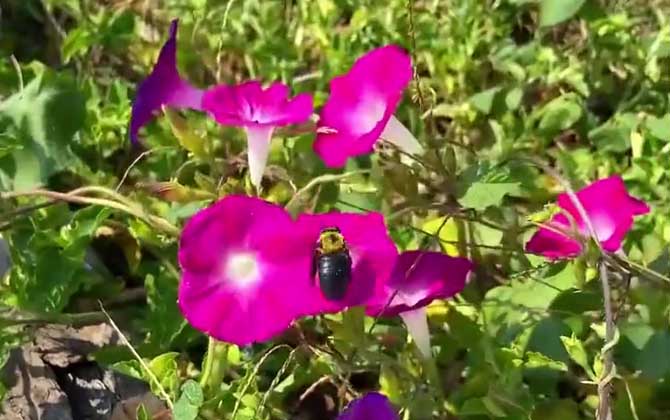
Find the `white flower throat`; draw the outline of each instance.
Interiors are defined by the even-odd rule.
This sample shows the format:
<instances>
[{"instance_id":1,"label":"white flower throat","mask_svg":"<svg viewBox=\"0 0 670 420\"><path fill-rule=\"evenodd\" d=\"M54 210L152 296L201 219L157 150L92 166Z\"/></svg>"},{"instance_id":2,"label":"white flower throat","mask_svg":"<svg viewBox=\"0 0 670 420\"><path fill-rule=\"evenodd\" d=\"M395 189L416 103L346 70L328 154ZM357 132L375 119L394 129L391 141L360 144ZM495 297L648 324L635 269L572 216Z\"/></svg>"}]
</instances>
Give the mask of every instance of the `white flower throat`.
<instances>
[{"instance_id":1,"label":"white flower throat","mask_svg":"<svg viewBox=\"0 0 670 420\"><path fill-rule=\"evenodd\" d=\"M226 276L239 286L246 286L254 283L257 279L259 275L259 267L255 255L248 253L240 253L230 256L227 260L225 267L225 272Z\"/></svg>"}]
</instances>

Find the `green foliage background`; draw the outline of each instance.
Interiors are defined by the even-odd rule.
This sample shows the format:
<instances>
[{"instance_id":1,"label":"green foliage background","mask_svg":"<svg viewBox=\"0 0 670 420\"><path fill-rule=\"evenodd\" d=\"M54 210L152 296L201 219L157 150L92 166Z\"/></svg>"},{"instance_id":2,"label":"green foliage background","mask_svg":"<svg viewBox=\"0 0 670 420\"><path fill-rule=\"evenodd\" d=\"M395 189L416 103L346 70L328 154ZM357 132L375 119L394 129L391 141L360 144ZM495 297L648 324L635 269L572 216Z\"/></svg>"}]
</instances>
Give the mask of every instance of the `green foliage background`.
<instances>
[{"instance_id":1,"label":"green foliage background","mask_svg":"<svg viewBox=\"0 0 670 420\"><path fill-rule=\"evenodd\" d=\"M39 188L62 192L98 185L119 193L104 198L133 207L134 216L105 205L60 202L42 205L44 198L20 194L0 200L0 234L9 243L13 266L0 287L3 317L0 344L5 350L30 336L22 327L26 319L68 323L82 316L102 317L96 301L101 300L154 371L175 404L174 418L287 418L310 385L327 377L350 398L371 388L381 388L401 410L404 419L487 418L562 420L594 418L603 343L602 296L595 269L584 259L552 264L522 251L535 226L528 220L563 189L551 176L520 158L532 156L559 170L576 188L611 174L621 174L632 194L650 203L652 214L638 219L623 248L630 260L655 272L612 273L619 338L615 347L614 414L615 419L667 419L670 415L670 295L668 291L670 227L670 5L667 1L545 0L436 0L432 1L368 0L261 1L173 0L158 1L6 0L2 4L0 79L0 191L25 193ZM245 141L236 130L222 129L194 112L156 120L142 135L148 153L131 152L126 132L135 86L150 70L173 17L180 17L179 63L182 74L199 87L254 78L285 81L297 92L314 92L317 107L326 99L329 78L345 71L365 50L395 42L413 53L417 76L397 114L427 149L419 163L390 149L350 162L344 173L365 169L334 183L320 176L329 173L311 150L312 137L286 134L275 139L264 186L264 198L302 210L326 211L334 208L383 211L399 249L430 247L470 257L477 263L476 276L459 298L430 307L435 364L422 362L399 320L383 320L368 334L373 321L356 311L300 322L313 342L309 350L290 333L277 341L244 349L228 346L216 347L223 382L199 374L208 341L185 323L175 304L179 274L175 256L178 241L165 225L178 225L217 196L252 191L245 170ZM125 348L100 351L97 360L146 379L146 374ZM316 178L318 184L295 199L295 191Z\"/></svg>"}]
</instances>

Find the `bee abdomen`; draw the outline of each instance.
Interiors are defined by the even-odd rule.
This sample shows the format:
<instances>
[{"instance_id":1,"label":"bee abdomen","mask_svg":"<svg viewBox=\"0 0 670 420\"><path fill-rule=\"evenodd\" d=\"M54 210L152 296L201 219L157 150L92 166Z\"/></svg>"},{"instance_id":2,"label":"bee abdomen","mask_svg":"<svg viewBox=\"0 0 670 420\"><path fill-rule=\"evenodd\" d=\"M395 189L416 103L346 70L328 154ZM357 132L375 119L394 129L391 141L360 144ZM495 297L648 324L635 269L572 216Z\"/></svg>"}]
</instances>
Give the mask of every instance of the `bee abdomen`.
<instances>
[{"instance_id":1,"label":"bee abdomen","mask_svg":"<svg viewBox=\"0 0 670 420\"><path fill-rule=\"evenodd\" d=\"M345 297L351 278L351 267L352 263L349 255L347 251L321 255L318 259L317 266L317 270L319 278L320 287L325 297L331 300L341 300Z\"/></svg>"}]
</instances>

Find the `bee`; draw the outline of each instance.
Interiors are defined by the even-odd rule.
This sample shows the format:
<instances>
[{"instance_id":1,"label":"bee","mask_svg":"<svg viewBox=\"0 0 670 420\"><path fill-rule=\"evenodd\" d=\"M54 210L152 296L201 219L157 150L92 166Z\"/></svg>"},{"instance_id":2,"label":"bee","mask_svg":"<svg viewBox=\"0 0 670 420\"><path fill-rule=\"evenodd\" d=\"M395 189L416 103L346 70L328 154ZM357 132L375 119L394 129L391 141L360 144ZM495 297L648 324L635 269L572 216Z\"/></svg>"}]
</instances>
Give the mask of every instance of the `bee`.
<instances>
[{"instance_id":1,"label":"bee","mask_svg":"<svg viewBox=\"0 0 670 420\"><path fill-rule=\"evenodd\" d=\"M328 227L321 230L320 234L315 247L312 265L312 279L318 272L319 286L324 296L329 300L338 301L344 298L350 282L352 273L352 260L343 235L337 227Z\"/></svg>"}]
</instances>

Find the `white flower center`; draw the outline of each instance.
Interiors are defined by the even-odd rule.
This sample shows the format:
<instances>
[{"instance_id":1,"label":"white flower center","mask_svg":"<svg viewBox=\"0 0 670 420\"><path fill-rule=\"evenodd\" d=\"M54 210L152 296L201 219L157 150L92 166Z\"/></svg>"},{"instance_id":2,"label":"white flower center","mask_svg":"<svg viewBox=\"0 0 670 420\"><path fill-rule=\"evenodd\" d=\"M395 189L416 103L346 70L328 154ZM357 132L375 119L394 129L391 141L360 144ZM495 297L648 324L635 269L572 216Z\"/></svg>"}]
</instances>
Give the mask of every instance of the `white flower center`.
<instances>
[{"instance_id":1,"label":"white flower center","mask_svg":"<svg viewBox=\"0 0 670 420\"><path fill-rule=\"evenodd\" d=\"M257 279L259 275L259 269L258 264L254 255L247 253L239 253L241 254L236 254L230 257L226 263L225 268L225 275L229 278L237 285L243 287L254 283Z\"/></svg>"}]
</instances>

